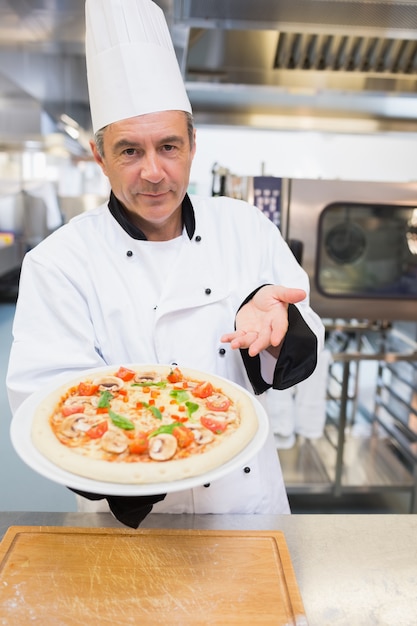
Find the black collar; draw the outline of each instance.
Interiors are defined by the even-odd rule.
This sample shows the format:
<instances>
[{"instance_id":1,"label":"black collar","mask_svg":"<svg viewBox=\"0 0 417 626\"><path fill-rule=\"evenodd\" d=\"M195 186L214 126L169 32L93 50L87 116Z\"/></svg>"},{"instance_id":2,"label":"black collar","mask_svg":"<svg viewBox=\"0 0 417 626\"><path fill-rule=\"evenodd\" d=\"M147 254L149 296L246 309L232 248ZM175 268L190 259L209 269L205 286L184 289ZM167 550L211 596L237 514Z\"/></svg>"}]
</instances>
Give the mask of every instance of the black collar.
<instances>
[{"instance_id":1,"label":"black collar","mask_svg":"<svg viewBox=\"0 0 417 626\"><path fill-rule=\"evenodd\" d=\"M121 203L111 191L108 207L112 215L120 225L133 239L142 240L146 240L144 233L129 220L126 210ZM195 219L194 210L189 196L186 194L182 203L182 219L188 235L190 239L193 237L195 230Z\"/></svg>"}]
</instances>

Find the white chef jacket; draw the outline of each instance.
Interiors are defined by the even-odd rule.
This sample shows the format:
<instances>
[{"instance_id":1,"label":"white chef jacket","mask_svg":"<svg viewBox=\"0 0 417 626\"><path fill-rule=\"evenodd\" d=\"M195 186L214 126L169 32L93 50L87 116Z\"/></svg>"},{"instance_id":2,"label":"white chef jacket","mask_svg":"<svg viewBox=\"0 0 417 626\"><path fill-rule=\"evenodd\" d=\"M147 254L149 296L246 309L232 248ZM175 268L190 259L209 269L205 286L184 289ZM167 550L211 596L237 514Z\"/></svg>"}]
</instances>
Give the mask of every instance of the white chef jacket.
<instances>
[{"instance_id":1,"label":"white chef jacket","mask_svg":"<svg viewBox=\"0 0 417 626\"><path fill-rule=\"evenodd\" d=\"M106 204L77 216L56 231L28 253L23 261L19 293L13 329L14 339L11 351L7 379L10 404L13 412L27 396L64 375L111 364L148 363L175 364L221 375L251 390L240 352L219 341L222 334L233 331L236 312L247 296L263 284L276 284L310 290L307 275L297 262L274 224L256 208L244 202L224 197L206 198L191 196L195 219L195 229L191 237L185 228L181 238L172 242L152 242L132 238L113 216ZM289 512L288 502L272 433L262 451L247 465L210 485L168 494L165 500L154 505L154 512L189 513L255 513L272 514ZM323 325L309 306L307 297L297 308L317 339L317 350L323 342ZM100 510L100 502L84 504L79 508Z\"/></svg>"}]
</instances>

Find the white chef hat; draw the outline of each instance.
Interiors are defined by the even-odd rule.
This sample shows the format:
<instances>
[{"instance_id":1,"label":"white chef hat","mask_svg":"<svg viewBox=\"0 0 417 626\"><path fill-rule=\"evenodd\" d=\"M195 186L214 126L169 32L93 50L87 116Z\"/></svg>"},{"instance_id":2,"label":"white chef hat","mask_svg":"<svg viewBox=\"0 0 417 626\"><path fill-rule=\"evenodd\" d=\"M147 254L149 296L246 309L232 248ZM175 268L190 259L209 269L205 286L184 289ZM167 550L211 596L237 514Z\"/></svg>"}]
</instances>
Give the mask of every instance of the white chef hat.
<instances>
[{"instance_id":1,"label":"white chef hat","mask_svg":"<svg viewBox=\"0 0 417 626\"><path fill-rule=\"evenodd\" d=\"M148 113L169 110L178 110L191 112L191 107L187 94L163 11L152 0L86 0L86 52L87 74L91 113L94 132L113 122Z\"/></svg>"}]
</instances>

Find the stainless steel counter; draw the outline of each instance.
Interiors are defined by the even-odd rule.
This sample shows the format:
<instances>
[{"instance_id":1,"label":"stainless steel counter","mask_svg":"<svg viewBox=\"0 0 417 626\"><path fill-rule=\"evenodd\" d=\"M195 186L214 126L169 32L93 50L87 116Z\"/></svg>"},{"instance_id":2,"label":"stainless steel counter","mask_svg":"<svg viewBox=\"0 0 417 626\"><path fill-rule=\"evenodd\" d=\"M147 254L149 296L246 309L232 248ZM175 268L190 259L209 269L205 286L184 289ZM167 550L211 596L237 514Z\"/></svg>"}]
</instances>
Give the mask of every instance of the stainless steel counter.
<instances>
[{"instance_id":1,"label":"stainless steel counter","mask_svg":"<svg viewBox=\"0 0 417 626\"><path fill-rule=\"evenodd\" d=\"M417 515L299 515L283 516L171 515L152 514L146 518L141 527L182 528L244 530L282 530L285 535L310 626L414 626L417 622ZM91 514L69 513L0 512L0 536L12 525L72 526L83 527L122 527L111 515L106 513Z\"/></svg>"}]
</instances>

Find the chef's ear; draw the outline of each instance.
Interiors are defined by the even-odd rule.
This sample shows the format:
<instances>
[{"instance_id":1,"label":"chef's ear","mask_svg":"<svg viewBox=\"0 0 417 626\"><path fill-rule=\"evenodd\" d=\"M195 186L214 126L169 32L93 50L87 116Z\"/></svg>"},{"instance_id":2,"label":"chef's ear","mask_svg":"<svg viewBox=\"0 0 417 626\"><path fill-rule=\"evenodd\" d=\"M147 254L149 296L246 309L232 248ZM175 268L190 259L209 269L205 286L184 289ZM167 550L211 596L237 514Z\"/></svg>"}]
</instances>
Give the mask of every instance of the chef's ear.
<instances>
[{"instance_id":1,"label":"chef's ear","mask_svg":"<svg viewBox=\"0 0 417 626\"><path fill-rule=\"evenodd\" d=\"M90 140L90 146L93 156L93 157L96 162L102 169L105 174L106 174L105 169L103 158L103 157L99 150L98 150L96 142L94 140Z\"/></svg>"},{"instance_id":2,"label":"chef's ear","mask_svg":"<svg viewBox=\"0 0 417 626\"><path fill-rule=\"evenodd\" d=\"M196 130L197 129L193 128L193 138L191 146L191 158L193 159L195 155L196 151Z\"/></svg>"}]
</instances>

